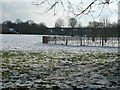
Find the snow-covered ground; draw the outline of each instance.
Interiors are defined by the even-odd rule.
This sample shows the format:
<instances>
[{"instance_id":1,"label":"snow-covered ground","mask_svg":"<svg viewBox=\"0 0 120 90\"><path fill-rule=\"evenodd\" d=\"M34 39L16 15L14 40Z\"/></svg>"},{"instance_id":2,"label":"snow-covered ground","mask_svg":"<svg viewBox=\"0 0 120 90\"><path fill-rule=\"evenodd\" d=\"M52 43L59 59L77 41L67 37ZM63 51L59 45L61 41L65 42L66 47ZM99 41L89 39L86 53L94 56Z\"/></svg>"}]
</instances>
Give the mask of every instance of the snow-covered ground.
<instances>
[{"instance_id":1,"label":"snow-covered ground","mask_svg":"<svg viewBox=\"0 0 120 90\"><path fill-rule=\"evenodd\" d=\"M1 34L0 37L1 46L0 44L0 50L13 50L28 51L54 51L58 50L56 51L63 49L61 50L65 50L75 52L83 50L84 51L101 51L114 52L118 52L118 48L117 47L113 47L103 46L105 47L99 46L71 46L67 45L69 46L63 45L45 44L42 43L42 35L14 35L8 34L4 35L6 34Z\"/></svg>"},{"instance_id":2,"label":"snow-covered ground","mask_svg":"<svg viewBox=\"0 0 120 90\"><path fill-rule=\"evenodd\" d=\"M120 89L119 85L119 81L118 68L118 60L119 62L118 53L118 49L119 48L103 46L105 47L97 46L72 46L48 44L43 44L42 41L42 36L40 35L10 35L6 35L2 34L4 35L0 35L1 44L0 46L0 50L6 50L1 52L0 51L0 56L1 54L2 58L0 62L1 66L0 67L0 74L2 71L2 80L0 77L0 89L2 83L2 88L11 87L9 88L20 87L36 87L36 88L40 87L45 87L45 88L53 86L51 85L56 85L65 90L73 90L71 85L75 85L78 88L86 87L89 88L99 88L103 87L108 88L112 88L109 90L118 90ZM20 51L29 51L27 52L18 52ZM9 50L17 50L15 51L7 51ZM90 50L90 53L83 53L85 52L89 52ZM80 52L78 53L71 53L73 52ZM49 52L49 51L53 51L54 52ZM87 89L83 89L81 90L85 90ZM93 90L97 90L99 89L95 89ZM62 50L64 51L59 51ZM43 51L45 52L40 52ZM39 89L42 90L44 89Z\"/></svg>"},{"instance_id":3,"label":"snow-covered ground","mask_svg":"<svg viewBox=\"0 0 120 90\"><path fill-rule=\"evenodd\" d=\"M119 68L119 63L118 54L116 53L73 53L65 51L57 52L29 52L9 51L5 51L4 50L2 59L0 60L1 64L0 68L0 72L2 72L2 78L0 82L2 85L3 90L9 90L5 88L13 88L16 90L120 90L120 84L119 79L120 81ZM51 89L55 86L57 86L61 89ZM74 86L78 89L73 89L75 88L72 86ZM22 89L17 89L19 87ZM28 88L33 88L31 89Z\"/></svg>"}]
</instances>

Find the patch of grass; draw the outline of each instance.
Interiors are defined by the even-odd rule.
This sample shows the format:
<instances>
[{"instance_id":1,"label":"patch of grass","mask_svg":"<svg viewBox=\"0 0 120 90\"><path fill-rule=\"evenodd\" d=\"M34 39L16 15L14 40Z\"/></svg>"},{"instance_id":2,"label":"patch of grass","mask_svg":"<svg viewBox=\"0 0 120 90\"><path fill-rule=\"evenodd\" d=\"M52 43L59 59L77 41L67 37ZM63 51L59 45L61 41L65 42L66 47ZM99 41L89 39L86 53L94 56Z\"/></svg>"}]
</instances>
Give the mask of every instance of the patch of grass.
<instances>
[{"instance_id":1,"label":"patch of grass","mask_svg":"<svg viewBox=\"0 0 120 90\"><path fill-rule=\"evenodd\" d=\"M91 62L89 63L93 63L97 66L104 65L107 63L112 62L116 60L120 54L114 53L99 52L93 53L94 52L90 53L92 52L86 53L73 53L69 52L62 50L64 51L56 52L42 52L44 51L40 52L29 52L13 51L0 51L0 53L2 57L3 61L2 59L2 65L6 67L7 68L13 67L9 64L16 64L16 67L21 67L21 65L28 64L41 64L39 63L43 64L43 63L50 66L50 68L60 60L65 60L74 62L79 61L86 63L87 61L87 63ZM50 65L51 64L53 65Z\"/></svg>"}]
</instances>

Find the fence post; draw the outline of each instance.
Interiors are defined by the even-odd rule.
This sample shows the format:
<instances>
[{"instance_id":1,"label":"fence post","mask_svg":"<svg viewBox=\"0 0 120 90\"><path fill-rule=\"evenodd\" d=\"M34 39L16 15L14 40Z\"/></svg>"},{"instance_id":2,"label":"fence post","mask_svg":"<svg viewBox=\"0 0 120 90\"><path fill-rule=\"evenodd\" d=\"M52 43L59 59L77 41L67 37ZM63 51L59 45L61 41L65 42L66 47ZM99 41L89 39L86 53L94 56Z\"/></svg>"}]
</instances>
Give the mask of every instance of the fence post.
<instances>
[{"instance_id":1,"label":"fence post","mask_svg":"<svg viewBox=\"0 0 120 90\"><path fill-rule=\"evenodd\" d=\"M104 38L102 36L102 46L104 46Z\"/></svg>"},{"instance_id":2,"label":"fence post","mask_svg":"<svg viewBox=\"0 0 120 90\"><path fill-rule=\"evenodd\" d=\"M81 43L80 41L80 44L82 47L82 35L80 38Z\"/></svg>"},{"instance_id":3,"label":"fence post","mask_svg":"<svg viewBox=\"0 0 120 90\"><path fill-rule=\"evenodd\" d=\"M66 41L65 45L69 44L68 43L68 35L65 40Z\"/></svg>"}]
</instances>

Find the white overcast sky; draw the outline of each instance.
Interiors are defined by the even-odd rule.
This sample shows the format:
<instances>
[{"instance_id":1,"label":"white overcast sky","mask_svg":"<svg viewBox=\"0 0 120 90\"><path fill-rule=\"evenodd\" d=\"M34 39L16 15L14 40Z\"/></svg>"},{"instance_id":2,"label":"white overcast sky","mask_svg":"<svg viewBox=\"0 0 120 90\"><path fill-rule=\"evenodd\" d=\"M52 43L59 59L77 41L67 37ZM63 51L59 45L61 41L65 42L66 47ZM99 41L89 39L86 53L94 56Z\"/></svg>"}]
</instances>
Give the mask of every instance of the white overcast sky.
<instances>
[{"instance_id":1,"label":"white overcast sky","mask_svg":"<svg viewBox=\"0 0 120 90\"><path fill-rule=\"evenodd\" d=\"M0 14L1 12L0 17L0 22L7 21L5 20L10 20L14 22L17 19L19 19L23 21L32 20L36 23L44 22L48 27L53 27L55 22L58 18L60 18L64 19L65 23L67 23L69 17L73 17L69 14L69 16L67 13L63 13L63 12L60 8L62 7L58 7L57 10L57 15L54 16L52 12L51 13L39 14L43 11L43 7L42 9L41 7L32 5L33 0L25 0L27 1L23 0L3 0L1 1L0 2L0 8L1 6ZM99 21L104 18L108 18L110 21L111 22L117 22L118 18L118 4L117 4L119 0L118 1L108 5L109 9L108 9L106 5L102 13L101 12L101 16L99 18L98 16L100 12L102 7L96 7L92 9L96 11L91 14L93 14L93 18L91 15L84 15L81 17L76 19L78 20L78 21L82 23L82 25L87 25L89 21L95 21L93 20ZM87 7L87 3L88 5L90 1L94 1L92 0L82 0L86 3L84 3L84 7L83 8ZM80 0L69 0L75 5L77 5ZM99 1L103 1L105 0L101 0ZM110 1L114 1L116 0L112 0ZM36 0L35 0L33 1L38 1ZM38 0L40 1L42 0ZM62 0L64 1L66 0Z\"/></svg>"}]
</instances>

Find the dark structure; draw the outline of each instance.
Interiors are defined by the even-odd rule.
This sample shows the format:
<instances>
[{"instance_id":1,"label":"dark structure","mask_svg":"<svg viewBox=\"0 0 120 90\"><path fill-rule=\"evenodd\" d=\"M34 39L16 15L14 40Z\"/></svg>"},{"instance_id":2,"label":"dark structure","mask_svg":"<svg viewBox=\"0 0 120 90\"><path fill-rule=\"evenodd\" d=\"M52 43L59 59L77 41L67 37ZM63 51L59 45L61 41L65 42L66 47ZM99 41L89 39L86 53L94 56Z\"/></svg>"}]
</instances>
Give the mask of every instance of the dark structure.
<instances>
[{"instance_id":1,"label":"dark structure","mask_svg":"<svg viewBox=\"0 0 120 90\"><path fill-rule=\"evenodd\" d=\"M54 32L54 36L46 36L48 37L44 36L44 37L43 36L43 43L47 42L45 43L52 44L66 45L79 46L107 46L118 47L119 41L119 28L48 28L48 31L52 31ZM48 39L44 39L45 38L46 38ZM62 33L63 32L65 33Z\"/></svg>"}]
</instances>

